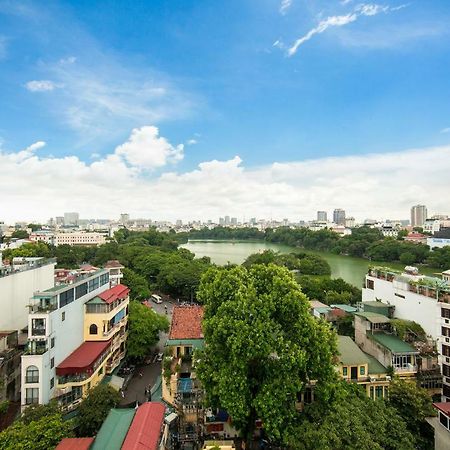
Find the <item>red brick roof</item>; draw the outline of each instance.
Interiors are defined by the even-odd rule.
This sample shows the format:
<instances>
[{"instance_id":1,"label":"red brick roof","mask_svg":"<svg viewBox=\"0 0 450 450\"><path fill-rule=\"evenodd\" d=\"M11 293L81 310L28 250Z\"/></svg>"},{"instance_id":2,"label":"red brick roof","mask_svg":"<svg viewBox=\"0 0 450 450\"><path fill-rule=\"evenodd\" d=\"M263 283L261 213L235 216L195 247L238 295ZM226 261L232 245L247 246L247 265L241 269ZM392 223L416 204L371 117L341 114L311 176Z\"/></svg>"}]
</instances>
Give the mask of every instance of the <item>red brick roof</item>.
<instances>
[{"instance_id":1,"label":"red brick roof","mask_svg":"<svg viewBox=\"0 0 450 450\"><path fill-rule=\"evenodd\" d=\"M433 406L448 416L450 416L450 402L436 402L438 403L433 403Z\"/></svg>"},{"instance_id":2,"label":"red brick roof","mask_svg":"<svg viewBox=\"0 0 450 450\"><path fill-rule=\"evenodd\" d=\"M95 438L64 438L58 445L55 450L88 450L93 442Z\"/></svg>"},{"instance_id":3,"label":"red brick roof","mask_svg":"<svg viewBox=\"0 0 450 450\"><path fill-rule=\"evenodd\" d=\"M143 301L142 300L142 304L150 309L152 309L152 307L151 303L147 300Z\"/></svg>"},{"instance_id":4,"label":"red brick roof","mask_svg":"<svg viewBox=\"0 0 450 450\"><path fill-rule=\"evenodd\" d=\"M162 424L164 419L165 407L162 403L156 402L148 402L143 404L138 408L122 446L121 450L142 450L146 449L151 450L157 450L160 437Z\"/></svg>"},{"instance_id":5,"label":"red brick roof","mask_svg":"<svg viewBox=\"0 0 450 450\"><path fill-rule=\"evenodd\" d=\"M113 302L118 299L122 299L126 297L129 293L130 290L125 285L119 284L97 295L100 298L108 304L112 303Z\"/></svg>"},{"instance_id":6,"label":"red brick roof","mask_svg":"<svg viewBox=\"0 0 450 450\"><path fill-rule=\"evenodd\" d=\"M104 266L104 268L124 268L124 266L117 260L110 260L109 262L108 260Z\"/></svg>"},{"instance_id":7,"label":"red brick roof","mask_svg":"<svg viewBox=\"0 0 450 450\"><path fill-rule=\"evenodd\" d=\"M171 325L169 336L169 339L200 339L204 338L201 326L203 315L203 307L199 306L174 306Z\"/></svg>"},{"instance_id":8,"label":"red brick roof","mask_svg":"<svg viewBox=\"0 0 450 450\"><path fill-rule=\"evenodd\" d=\"M93 366L95 362L110 345L112 341L87 341L82 344L63 361L56 367L56 371L57 375L63 375L88 372L93 369Z\"/></svg>"}]
</instances>

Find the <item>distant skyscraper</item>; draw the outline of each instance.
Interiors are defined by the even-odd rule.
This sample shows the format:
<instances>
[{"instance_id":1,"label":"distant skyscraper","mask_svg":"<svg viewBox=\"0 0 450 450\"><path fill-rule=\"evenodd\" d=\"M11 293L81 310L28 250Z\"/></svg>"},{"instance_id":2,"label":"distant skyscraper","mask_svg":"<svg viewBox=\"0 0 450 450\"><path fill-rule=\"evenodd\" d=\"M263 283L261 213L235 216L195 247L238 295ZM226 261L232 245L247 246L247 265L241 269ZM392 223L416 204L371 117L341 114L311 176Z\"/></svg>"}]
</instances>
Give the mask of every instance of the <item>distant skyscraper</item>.
<instances>
[{"instance_id":1,"label":"distant skyscraper","mask_svg":"<svg viewBox=\"0 0 450 450\"><path fill-rule=\"evenodd\" d=\"M224 223L226 225L230 225L230 216L225 216Z\"/></svg>"},{"instance_id":2,"label":"distant skyscraper","mask_svg":"<svg viewBox=\"0 0 450 450\"><path fill-rule=\"evenodd\" d=\"M325 211L317 211L317 221L327 221L327 212Z\"/></svg>"},{"instance_id":3,"label":"distant skyscraper","mask_svg":"<svg viewBox=\"0 0 450 450\"><path fill-rule=\"evenodd\" d=\"M237 225L237 218L235 217L231 217L231 225Z\"/></svg>"},{"instance_id":4,"label":"distant skyscraper","mask_svg":"<svg viewBox=\"0 0 450 450\"><path fill-rule=\"evenodd\" d=\"M333 213L333 222L338 225L345 225L345 219L346 215L345 210L341 209L335 209Z\"/></svg>"},{"instance_id":5,"label":"distant skyscraper","mask_svg":"<svg viewBox=\"0 0 450 450\"><path fill-rule=\"evenodd\" d=\"M120 218L119 220L122 225L125 225L128 221L129 223L130 217L128 213L127 213L122 213L120 214Z\"/></svg>"},{"instance_id":6,"label":"distant skyscraper","mask_svg":"<svg viewBox=\"0 0 450 450\"><path fill-rule=\"evenodd\" d=\"M68 212L64 213L64 225L67 226L77 226L79 222L79 213L77 212Z\"/></svg>"},{"instance_id":7,"label":"distant skyscraper","mask_svg":"<svg viewBox=\"0 0 450 450\"><path fill-rule=\"evenodd\" d=\"M223 226L225 223L225 219L222 217L220 217L219 220L219 225Z\"/></svg>"},{"instance_id":8,"label":"distant skyscraper","mask_svg":"<svg viewBox=\"0 0 450 450\"><path fill-rule=\"evenodd\" d=\"M416 205L411 208L411 226L416 227L423 227L424 223L427 218L427 209L425 205Z\"/></svg>"}]
</instances>

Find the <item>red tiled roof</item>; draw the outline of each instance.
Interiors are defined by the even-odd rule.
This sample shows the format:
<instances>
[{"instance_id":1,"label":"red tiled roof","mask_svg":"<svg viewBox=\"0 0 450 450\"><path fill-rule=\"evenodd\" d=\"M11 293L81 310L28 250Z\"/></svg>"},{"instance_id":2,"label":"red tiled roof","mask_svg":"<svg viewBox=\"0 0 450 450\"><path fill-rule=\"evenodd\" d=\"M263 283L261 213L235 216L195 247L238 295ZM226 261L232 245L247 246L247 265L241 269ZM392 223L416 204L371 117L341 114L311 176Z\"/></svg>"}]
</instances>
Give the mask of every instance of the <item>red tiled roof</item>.
<instances>
[{"instance_id":1,"label":"red tiled roof","mask_svg":"<svg viewBox=\"0 0 450 450\"><path fill-rule=\"evenodd\" d=\"M121 284L119 284L109 289L99 294L98 293L98 297L102 299L104 301L109 304L113 302L118 299L122 299L126 297L129 293L129 291L128 287Z\"/></svg>"},{"instance_id":2,"label":"red tiled roof","mask_svg":"<svg viewBox=\"0 0 450 450\"><path fill-rule=\"evenodd\" d=\"M94 438L64 438L58 445L55 450L88 450L93 442L94 442Z\"/></svg>"},{"instance_id":3,"label":"red tiled roof","mask_svg":"<svg viewBox=\"0 0 450 450\"><path fill-rule=\"evenodd\" d=\"M173 311L169 339L203 339L203 334L201 325L203 316L203 307L199 306L174 306Z\"/></svg>"},{"instance_id":4,"label":"red tiled roof","mask_svg":"<svg viewBox=\"0 0 450 450\"><path fill-rule=\"evenodd\" d=\"M152 307L151 303L147 300L143 301L142 300L142 304L150 309L152 309Z\"/></svg>"},{"instance_id":5,"label":"red tiled roof","mask_svg":"<svg viewBox=\"0 0 450 450\"><path fill-rule=\"evenodd\" d=\"M87 341L82 344L63 361L57 366L56 371L57 375L63 375L88 372L92 369L94 363L110 345L111 341Z\"/></svg>"},{"instance_id":6,"label":"red tiled roof","mask_svg":"<svg viewBox=\"0 0 450 450\"><path fill-rule=\"evenodd\" d=\"M450 402L436 402L438 403L433 403L433 406L448 416L450 416Z\"/></svg>"},{"instance_id":7,"label":"red tiled roof","mask_svg":"<svg viewBox=\"0 0 450 450\"><path fill-rule=\"evenodd\" d=\"M117 260L110 260L109 262L108 260L104 266L104 268L123 268L124 266Z\"/></svg>"},{"instance_id":8,"label":"red tiled roof","mask_svg":"<svg viewBox=\"0 0 450 450\"><path fill-rule=\"evenodd\" d=\"M145 450L143 449L155 450L158 448L158 444L160 437L162 424L164 419L165 407L162 403L156 402L148 402L143 404L138 408L122 446L121 450Z\"/></svg>"},{"instance_id":9,"label":"red tiled roof","mask_svg":"<svg viewBox=\"0 0 450 450\"><path fill-rule=\"evenodd\" d=\"M86 271L91 272L98 270L98 268L89 264L84 264L80 266L80 270L82 271Z\"/></svg>"}]
</instances>

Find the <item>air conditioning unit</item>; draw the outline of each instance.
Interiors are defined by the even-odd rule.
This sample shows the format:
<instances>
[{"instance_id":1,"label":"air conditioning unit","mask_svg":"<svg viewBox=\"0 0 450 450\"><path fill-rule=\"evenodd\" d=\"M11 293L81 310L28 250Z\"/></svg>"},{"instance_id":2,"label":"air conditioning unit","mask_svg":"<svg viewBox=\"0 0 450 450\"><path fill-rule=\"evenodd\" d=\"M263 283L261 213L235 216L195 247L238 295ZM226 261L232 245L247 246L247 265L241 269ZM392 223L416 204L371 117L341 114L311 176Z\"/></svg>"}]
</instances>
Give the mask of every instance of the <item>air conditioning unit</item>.
<instances>
[{"instance_id":1,"label":"air conditioning unit","mask_svg":"<svg viewBox=\"0 0 450 450\"><path fill-rule=\"evenodd\" d=\"M446 337L445 340L445 342L448 342L446 343L450 342L450 338Z\"/></svg>"},{"instance_id":2,"label":"air conditioning unit","mask_svg":"<svg viewBox=\"0 0 450 450\"><path fill-rule=\"evenodd\" d=\"M391 381L391 376L387 375L386 378L387 381Z\"/></svg>"}]
</instances>

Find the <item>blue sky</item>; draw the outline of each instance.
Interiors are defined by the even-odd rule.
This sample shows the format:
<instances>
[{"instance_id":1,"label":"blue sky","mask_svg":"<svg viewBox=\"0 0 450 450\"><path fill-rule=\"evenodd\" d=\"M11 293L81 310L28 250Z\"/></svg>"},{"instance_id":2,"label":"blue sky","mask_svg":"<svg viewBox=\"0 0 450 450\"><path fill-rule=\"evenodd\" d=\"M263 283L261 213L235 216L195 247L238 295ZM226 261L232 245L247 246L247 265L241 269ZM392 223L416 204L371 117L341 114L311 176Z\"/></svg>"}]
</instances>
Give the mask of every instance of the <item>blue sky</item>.
<instances>
[{"instance_id":1,"label":"blue sky","mask_svg":"<svg viewBox=\"0 0 450 450\"><path fill-rule=\"evenodd\" d=\"M366 3L349 0L235 0L221 1L207 0L95 1L41 2L0 1L0 151L11 158L34 143L42 142L28 154L29 165L43 166L51 160L57 165L73 157L85 168L120 158L120 172L142 183L144 190L157 191L166 174L180 178L203 171L199 165L215 160L228 164L237 154L241 161L238 165L250 177L275 163L294 164L311 160L328 162L338 158L370 158L372 154L391 156L412 149L442 148L446 158L450 139L450 63L450 3L445 0ZM295 218L332 205L332 201L362 217L374 214L407 216L406 204L415 199L429 203L434 212L448 212L431 196L429 184L419 185L400 202L390 208L365 210L337 192L303 191L306 187L300 183L290 204L254 207L254 215L275 214ZM251 206L243 201L243 193L229 192L198 213L204 218L219 213L216 203L227 204L231 214L241 215ZM159 205L131 208L135 215L166 215L176 218L177 201L166 210ZM24 214L17 207L29 208L31 200L22 194L14 210L0 211L4 217L16 218ZM50 205L45 214L55 215L68 206L62 202ZM96 212L79 201L82 215ZM294 209L297 202L307 198L308 207ZM136 147L131 130L145 130L133 136L144 144ZM112 207L100 212L117 216ZM134 148L119 147L126 142L134 144ZM186 218L192 206L179 214ZM284 179L275 182L294 186ZM271 184L260 183L266 192ZM234 205L241 200L242 210Z\"/></svg>"}]
</instances>

